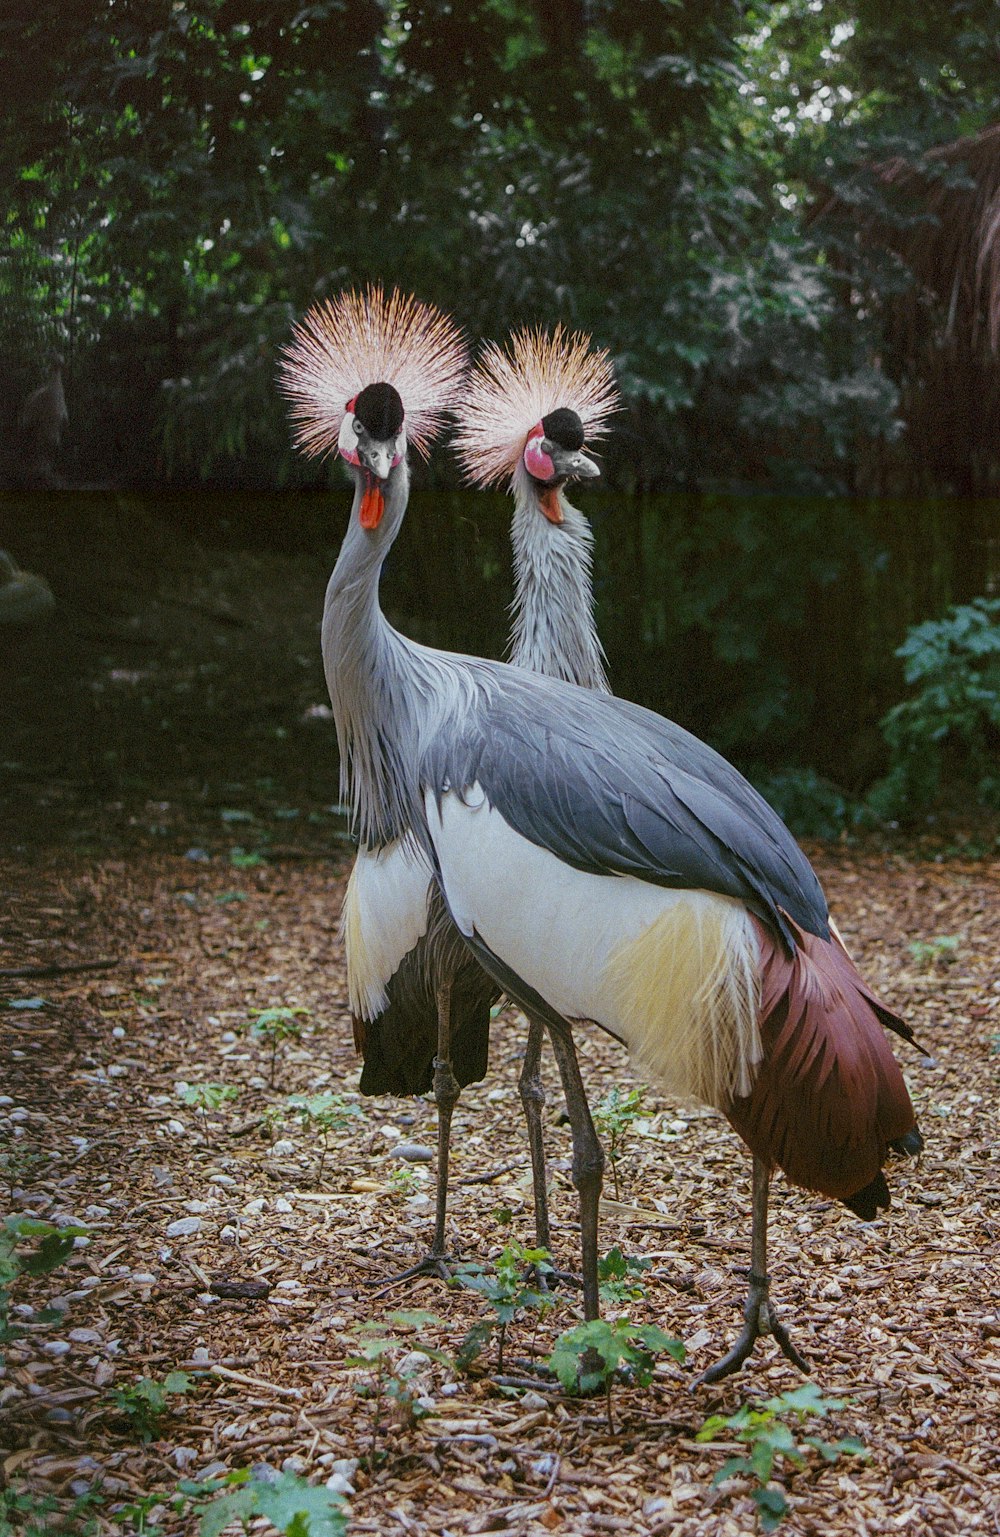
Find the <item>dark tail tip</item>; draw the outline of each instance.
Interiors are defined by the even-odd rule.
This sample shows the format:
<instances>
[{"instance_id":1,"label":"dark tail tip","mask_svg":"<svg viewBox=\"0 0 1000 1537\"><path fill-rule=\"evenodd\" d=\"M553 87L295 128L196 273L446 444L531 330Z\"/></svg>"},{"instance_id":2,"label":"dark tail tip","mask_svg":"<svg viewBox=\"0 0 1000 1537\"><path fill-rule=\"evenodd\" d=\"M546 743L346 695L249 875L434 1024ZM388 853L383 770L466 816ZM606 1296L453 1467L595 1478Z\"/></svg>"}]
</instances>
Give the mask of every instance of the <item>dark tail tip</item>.
<instances>
[{"instance_id":1,"label":"dark tail tip","mask_svg":"<svg viewBox=\"0 0 1000 1537\"><path fill-rule=\"evenodd\" d=\"M890 1205L890 1193L881 1169L874 1179L860 1191L845 1199L845 1204L858 1216L865 1221L875 1220L880 1209L888 1209Z\"/></svg>"},{"instance_id":2,"label":"dark tail tip","mask_svg":"<svg viewBox=\"0 0 1000 1537\"><path fill-rule=\"evenodd\" d=\"M891 1148L902 1155L917 1156L924 1150L924 1140L918 1126L914 1126L904 1137L895 1140L890 1143Z\"/></svg>"}]
</instances>

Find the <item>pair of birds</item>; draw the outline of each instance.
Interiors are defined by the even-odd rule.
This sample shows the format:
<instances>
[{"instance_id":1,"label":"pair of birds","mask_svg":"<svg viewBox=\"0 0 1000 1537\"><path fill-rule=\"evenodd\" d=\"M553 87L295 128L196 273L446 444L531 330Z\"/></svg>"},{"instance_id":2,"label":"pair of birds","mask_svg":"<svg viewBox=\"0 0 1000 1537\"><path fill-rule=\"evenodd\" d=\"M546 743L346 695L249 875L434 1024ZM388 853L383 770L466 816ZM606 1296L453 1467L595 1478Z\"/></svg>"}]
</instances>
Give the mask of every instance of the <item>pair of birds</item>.
<instances>
[{"instance_id":1,"label":"pair of birds","mask_svg":"<svg viewBox=\"0 0 1000 1537\"><path fill-rule=\"evenodd\" d=\"M539 1242L548 1242L538 1065L545 1032L553 1045L573 1134L573 1179L579 1194L585 1316L598 1316L598 1210L604 1161L573 1047L573 1026L592 1021L615 1037L666 1092L716 1106L745 1140L754 1158L750 1285L739 1340L700 1380L715 1381L741 1366L761 1333L773 1332L786 1356L808 1371L770 1304L765 1240L769 1178L777 1165L796 1183L842 1200L866 1219L890 1202L882 1167L889 1149L920 1150L912 1104L882 1026L912 1042L910 1028L870 992L839 941L813 870L775 813L725 759L673 723L609 693L593 623L589 527L563 493L569 479L597 472L583 445L603 430L616 399L609 360L580 337L521 332L507 351L491 345L470 380L461 336L446 315L405 295L376 288L341 295L308 314L285 353L281 375L305 451L340 453L356 485L349 526L327 590L321 643L341 756L342 790L351 800L360 849L344 906L349 988L366 1092L425 1090L432 1079L439 1110L438 1202L431 1262L443 1259L450 1117L461 1085L485 1073L490 1004L502 991L526 1012L530 1030L520 1088L529 1123ZM458 450L471 480L512 480L517 588L512 666L414 645L390 626L378 606L379 573L407 510L409 441L424 454L450 409L459 417Z\"/></svg>"}]
</instances>

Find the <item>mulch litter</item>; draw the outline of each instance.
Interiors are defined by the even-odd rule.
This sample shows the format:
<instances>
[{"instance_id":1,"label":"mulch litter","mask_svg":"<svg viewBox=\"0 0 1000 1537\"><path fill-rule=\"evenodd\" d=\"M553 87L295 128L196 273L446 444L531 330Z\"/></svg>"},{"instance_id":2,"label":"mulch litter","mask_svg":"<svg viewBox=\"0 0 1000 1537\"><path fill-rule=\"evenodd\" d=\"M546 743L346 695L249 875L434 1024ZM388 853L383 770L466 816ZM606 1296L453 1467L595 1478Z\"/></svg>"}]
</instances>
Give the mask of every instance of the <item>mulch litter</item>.
<instances>
[{"instance_id":1,"label":"mulch litter","mask_svg":"<svg viewBox=\"0 0 1000 1537\"><path fill-rule=\"evenodd\" d=\"M653 1262L630 1314L686 1341L688 1361L661 1365L650 1387L615 1386L611 1432L601 1399L572 1399L528 1369L578 1317L579 1294L564 1288L546 1319L512 1326L507 1371L533 1386L498 1385L492 1345L465 1375L446 1362L411 1360L427 1414L414 1425L388 1413L371 1458L375 1407L354 1327L407 1307L439 1318L405 1338L450 1357L489 1308L479 1295L426 1277L383 1293L380 1285L423 1254L431 1230L433 1165L398 1157L402 1145L433 1148L436 1114L426 1101L359 1100L337 919L348 854L335 806L332 732L318 655L317 618L330 555L206 551L131 505L105 496L1 507L3 542L52 581L59 607L50 626L11 640L0 660L0 1193L12 1211L89 1227L67 1263L47 1276L14 1283L14 1318L27 1332L8 1346L0 1388L0 1468L6 1483L62 1502L99 1490L86 1516L102 1534L135 1533L123 1505L209 1471L265 1463L348 1488L353 1533L547 1532L730 1537L756 1530L748 1480L711 1485L735 1445L694 1439L706 1418L799 1386L802 1376L765 1340L741 1373L713 1390L688 1384L731 1343L740 1325L749 1245L749 1157L719 1117L647 1094L620 1163L620 1201L607 1181L601 1242ZM927 1144L922 1160L893 1163L891 1212L865 1226L842 1207L774 1182L769 1259L774 1299L824 1394L848 1401L818 1428L825 1437L860 1436L871 1456L783 1472L792 1534L1000 1532L1000 845L974 827L971 843L811 850L843 935L875 988L910 1020L929 1059L898 1045ZM450 1237L455 1254L487 1265L510 1240L532 1241L531 1175L516 1086L524 1029L507 1013L495 1024L489 1079L463 1093L454 1120ZM573 1270L579 1243L568 1134L550 1060L545 1062L554 1260ZM334 1091L360 1105L327 1150L293 1118L269 1128L267 1112L295 1095ZM111 1394L177 1369L193 1377L144 1446ZM638 1083L613 1041L581 1031L581 1062L592 1096ZM271 1054L245 1030L252 1009L301 1008L302 1034ZM216 1110L189 1107L177 1087L213 1081L240 1090ZM151 1516L172 1537L196 1528L164 1508ZM42 1325L37 1313L57 1301L65 1318ZM45 1537L75 1532L53 1514Z\"/></svg>"},{"instance_id":2,"label":"mulch litter","mask_svg":"<svg viewBox=\"0 0 1000 1537\"><path fill-rule=\"evenodd\" d=\"M727 1347L739 1326L749 1239L749 1159L720 1117L647 1094L621 1161L621 1201L604 1201L602 1241L654 1262L630 1314L686 1341L687 1363L661 1365L650 1388L616 1386L610 1433L601 1400L571 1399L543 1379L529 1389L498 1386L490 1349L466 1376L445 1362L418 1363L426 1417L407 1425L389 1414L372 1463L371 1372L347 1363L359 1344L353 1327L404 1306L437 1315L411 1341L453 1355L486 1306L476 1294L424 1277L382 1295L379 1284L422 1255L432 1220L432 1166L398 1157L399 1144L434 1146L434 1107L425 1101L363 1101L320 1165L320 1141L292 1119L269 1130L265 1113L292 1094L358 1090L337 923L345 862L318 825L296 857L234 867L223 844L188 850L182 820L164 840L165 805L155 805L156 839L135 828L106 851L25 845L0 875L0 969L114 962L99 970L0 978L4 1074L1 1126L12 1210L90 1228L62 1269L15 1287L16 1315L29 1331L9 1348L0 1388L0 1460L6 1480L68 1500L99 1483L98 1531L130 1531L114 1508L188 1476L261 1462L349 1485L352 1532L734 1534L755 1530L747 1480L712 1488L712 1477L736 1445L694 1440L706 1416L787 1390L803 1380L766 1340L741 1374L716 1388L691 1391L690 1380ZM784 1474L791 1533L1000 1532L1000 1054L1000 862L915 859L898 853L812 850L844 937L873 985L911 1021L930 1059L909 1052L903 1062L928 1146L922 1159L892 1165L892 1211L866 1226L838 1206L774 1181L769 1262L776 1302L824 1393L849 1401L820 1431L862 1437L871 1455ZM532 1241L530 1173L515 1084L524 1029L510 1013L497 1020L488 1081L463 1093L455 1118L450 1233L456 1253L487 1264L509 1240ZM555 1259L572 1270L579 1245L566 1129L550 1061L546 1062ZM196 1376L195 1391L173 1401L153 1442L139 1445L109 1393L178 1368ZM515 1324L508 1349L522 1374L578 1316L572 1288L540 1324ZM593 1096L636 1083L618 1047L590 1031L580 1053ZM268 1048L245 1033L251 1009L301 1007L302 1035L279 1046L273 1087ZM214 1112L188 1108L177 1085L212 1081L240 1090ZM31 1328L31 1312L58 1301L65 1321ZM191 1529L167 1511L166 1531Z\"/></svg>"}]
</instances>

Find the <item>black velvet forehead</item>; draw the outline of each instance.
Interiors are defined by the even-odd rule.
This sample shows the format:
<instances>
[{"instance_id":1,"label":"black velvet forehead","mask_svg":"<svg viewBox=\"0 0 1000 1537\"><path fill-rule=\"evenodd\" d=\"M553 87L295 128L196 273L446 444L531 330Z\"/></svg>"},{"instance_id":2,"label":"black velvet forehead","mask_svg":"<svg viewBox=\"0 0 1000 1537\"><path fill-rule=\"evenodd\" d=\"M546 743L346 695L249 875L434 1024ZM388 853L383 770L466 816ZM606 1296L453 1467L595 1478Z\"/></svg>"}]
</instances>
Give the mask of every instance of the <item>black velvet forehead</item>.
<instances>
[{"instance_id":1,"label":"black velvet forehead","mask_svg":"<svg viewBox=\"0 0 1000 1537\"><path fill-rule=\"evenodd\" d=\"M356 397L353 409L354 416L358 418L370 436L378 442L386 442L396 438L402 430L404 419L403 403L397 390L388 382L379 382L365 386Z\"/></svg>"},{"instance_id":2,"label":"black velvet forehead","mask_svg":"<svg viewBox=\"0 0 1000 1537\"><path fill-rule=\"evenodd\" d=\"M584 442L584 430L580 416L570 408L558 408L541 419L544 436L566 450L576 451L582 449Z\"/></svg>"}]
</instances>

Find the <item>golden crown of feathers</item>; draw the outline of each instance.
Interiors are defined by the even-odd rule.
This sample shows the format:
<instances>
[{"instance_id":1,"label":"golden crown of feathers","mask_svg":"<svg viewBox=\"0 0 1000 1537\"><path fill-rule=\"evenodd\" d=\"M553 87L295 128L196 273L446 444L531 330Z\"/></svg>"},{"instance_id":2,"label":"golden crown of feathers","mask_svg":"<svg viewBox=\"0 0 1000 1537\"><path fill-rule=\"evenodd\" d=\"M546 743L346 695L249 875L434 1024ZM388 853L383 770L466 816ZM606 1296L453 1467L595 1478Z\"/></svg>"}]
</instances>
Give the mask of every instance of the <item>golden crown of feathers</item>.
<instances>
[{"instance_id":1,"label":"golden crown of feathers","mask_svg":"<svg viewBox=\"0 0 1000 1537\"><path fill-rule=\"evenodd\" d=\"M406 438L424 457L459 395L468 365L467 351L459 328L440 310L394 288L387 296L379 285L344 292L313 307L295 328L292 340L282 351L278 382L290 401L296 444L310 457L335 452L348 405L367 384L386 382L394 386L404 405Z\"/></svg>"},{"instance_id":2,"label":"golden crown of feathers","mask_svg":"<svg viewBox=\"0 0 1000 1537\"><path fill-rule=\"evenodd\" d=\"M475 485L488 486L512 475L520 461L529 432L545 416L558 408L570 408L581 417L586 441L607 433L607 419L620 405L610 357L606 350L593 348L588 334L567 332L560 323L551 332L526 327L512 334L505 347L489 342L464 386L462 401L456 412L458 426L454 442L464 473Z\"/></svg>"}]
</instances>

